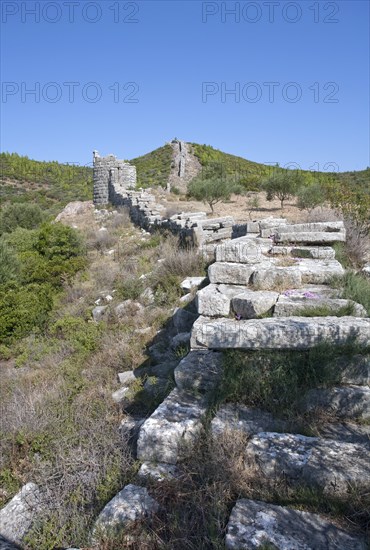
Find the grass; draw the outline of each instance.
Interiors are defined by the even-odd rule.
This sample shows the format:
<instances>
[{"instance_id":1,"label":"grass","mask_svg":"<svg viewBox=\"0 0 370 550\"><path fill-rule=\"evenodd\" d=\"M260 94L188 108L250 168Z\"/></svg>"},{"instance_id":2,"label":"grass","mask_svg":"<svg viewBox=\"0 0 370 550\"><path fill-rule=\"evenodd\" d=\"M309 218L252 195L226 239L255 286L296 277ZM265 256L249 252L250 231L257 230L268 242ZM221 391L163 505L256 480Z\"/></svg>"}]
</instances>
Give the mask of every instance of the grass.
<instances>
[{"instance_id":1,"label":"grass","mask_svg":"<svg viewBox=\"0 0 370 550\"><path fill-rule=\"evenodd\" d=\"M279 416L291 417L297 415L297 403L300 397L310 389L319 386L330 387L340 381L340 372L335 364L335 359L339 356L351 356L358 350L349 343L347 347L339 349L329 344L322 344L310 350L301 352L275 351L256 351L244 352L232 350L224 352L224 372L222 380L213 397L216 406L224 402L237 402L249 406L263 409Z\"/></svg>"},{"instance_id":2,"label":"grass","mask_svg":"<svg viewBox=\"0 0 370 550\"><path fill-rule=\"evenodd\" d=\"M334 316L339 317L346 316L350 316L354 315L354 304L348 302L348 304L339 308L335 310L329 305L322 304L322 305L319 304L312 307L302 307L297 314L302 317L321 317Z\"/></svg>"},{"instance_id":3,"label":"grass","mask_svg":"<svg viewBox=\"0 0 370 550\"><path fill-rule=\"evenodd\" d=\"M330 283L333 287L341 290L341 298L352 300L363 305L366 310L368 315L370 316L370 280L364 276L348 270L342 278L334 278Z\"/></svg>"}]
</instances>

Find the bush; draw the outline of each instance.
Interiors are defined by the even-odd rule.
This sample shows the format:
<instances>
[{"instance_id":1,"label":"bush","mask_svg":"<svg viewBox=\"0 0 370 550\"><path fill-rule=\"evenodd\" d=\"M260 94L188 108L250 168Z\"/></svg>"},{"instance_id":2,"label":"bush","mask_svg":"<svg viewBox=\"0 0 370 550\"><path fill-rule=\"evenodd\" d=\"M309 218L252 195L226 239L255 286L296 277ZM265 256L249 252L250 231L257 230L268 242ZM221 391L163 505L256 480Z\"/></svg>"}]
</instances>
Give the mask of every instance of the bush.
<instances>
[{"instance_id":1,"label":"bush","mask_svg":"<svg viewBox=\"0 0 370 550\"><path fill-rule=\"evenodd\" d=\"M51 334L67 341L73 346L75 350L84 353L94 351L97 347L98 339L100 335L101 331L100 327L96 324L87 322L81 318L77 317L66 316L52 325L51 330Z\"/></svg>"},{"instance_id":2,"label":"bush","mask_svg":"<svg viewBox=\"0 0 370 550\"><path fill-rule=\"evenodd\" d=\"M84 252L82 244L78 234L75 230L60 223L47 223L42 226L39 232L35 248L40 255L50 260L56 258L66 260L74 257L81 256Z\"/></svg>"},{"instance_id":3,"label":"bush","mask_svg":"<svg viewBox=\"0 0 370 550\"><path fill-rule=\"evenodd\" d=\"M3 285L0 289L0 340L7 342L24 337L36 328L40 329L44 328L53 304L53 291L49 284L32 284L25 286L10 285Z\"/></svg>"},{"instance_id":4,"label":"bush","mask_svg":"<svg viewBox=\"0 0 370 550\"><path fill-rule=\"evenodd\" d=\"M33 229L38 227L44 219L44 215L40 207L35 204L18 204L14 203L4 207L0 215L0 235L4 233L10 233L18 227L26 229Z\"/></svg>"},{"instance_id":5,"label":"bush","mask_svg":"<svg viewBox=\"0 0 370 550\"><path fill-rule=\"evenodd\" d=\"M20 265L16 255L13 251L7 244L7 243L0 239L0 285L7 283L7 282L16 280L18 278L19 274Z\"/></svg>"}]
</instances>

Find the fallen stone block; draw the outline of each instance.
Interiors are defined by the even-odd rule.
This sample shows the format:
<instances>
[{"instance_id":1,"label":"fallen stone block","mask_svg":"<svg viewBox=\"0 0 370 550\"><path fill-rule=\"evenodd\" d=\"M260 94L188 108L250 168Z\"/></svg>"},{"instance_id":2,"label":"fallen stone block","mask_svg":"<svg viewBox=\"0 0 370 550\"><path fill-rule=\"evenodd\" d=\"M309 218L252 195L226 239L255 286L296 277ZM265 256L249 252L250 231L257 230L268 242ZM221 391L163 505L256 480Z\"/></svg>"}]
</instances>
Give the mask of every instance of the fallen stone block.
<instances>
[{"instance_id":1,"label":"fallen stone block","mask_svg":"<svg viewBox=\"0 0 370 550\"><path fill-rule=\"evenodd\" d=\"M182 290L186 292L190 292L192 289L197 288L206 281L206 277L188 277L182 281L180 285Z\"/></svg>"},{"instance_id":2,"label":"fallen stone block","mask_svg":"<svg viewBox=\"0 0 370 550\"><path fill-rule=\"evenodd\" d=\"M237 321L232 319L213 319L201 316L193 325L191 341L191 349L277 349L309 349L325 341L339 346L347 344L349 340L366 347L370 345L370 318L340 317L284 317Z\"/></svg>"},{"instance_id":3,"label":"fallen stone block","mask_svg":"<svg viewBox=\"0 0 370 550\"><path fill-rule=\"evenodd\" d=\"M245 236L222 243L216 247L216 262L231 262L251 264L258 263L262 261L266 261L264 254L268 253L271 248L271 243L269 239L263 239Z\"/></svg>"},{"instance_id":4,"label":"fallen stone block","mask_svg":"<svg viewBox=\"0 0 370 550\"><path fill-rule=\"evenodd\" d=\"M319 408L334 414L339 418L369 420L370 418L370 388L363 386L353 386L346 386L327 388L318 388L310 390L303 398L299 406L303 412L309 412Z\"/></svg>"},{"instance_id":5,"label":"fallen stone block","mask_svg":"<svg viewBox=\"0 0 370 550\"><path fill-rule=\"evenodd\" d=\"M43 509L41 498L41 494L38 487L33 483L27 483L0 511L0 531L1 535L13 543L20 544L23 538L29 530L34 522Z\"/></svg>"},{"instance_id":6,"label":"fallen stone block","mask_svg":"<svg viewBox=\"0 0 370 550\"><path fill-rule=\"evenodd\" d=\"M239 404L226 404L219 409L211 422L211 429L213 436L219 436L226 432L240 431L247 436L250 436L260 432L269 431L286 431L289 422L278 419L270 413L259 409L250 408Z\"/></svg>"},{"instance_id":7,"label":"fallen stone block","mask_svg":"<svg viewBox=\"0 0 370 550\"><path fill-rule=\"evenodd\" d=\"M315 222L311 223L291 224L282 223L274 225L278 227L277 232L280 233L308 233L312 232L329 233L345 233L344 223L341 221L336 222ZM264 237L270 236L266 234L273 225L266 227L261 226L261 236Z\"/></svg>"},{"instance_id":8,"label":"fallen stone block","mask_svg":"<svg viewBox=\"0 0 370 550\"><path fill-rule=\"evenodd\" d=\"M171 393L144 423L140 430L137 454L140 461L147 462L162 462L173 464L186 457L190 450L191 446L201 429L202 421L207 409L205 398L180 391L176 388Z\"/></svg>"},{"instance_id":9,"label":"fallen stone block","mask_svg":"<svg viewBox=\"0 0 370 550\"><path fill-rule=\"evenodd\" d=\"M303 283L320 284L329 283L333 276L340 277L344 275L345 271L341 264L336 260L320 260L300 259L296 264L295 268L299 270L301 274Z\"/></svg>"},{"instance_id":10,"label":"fallen stone block","mask_svg":"<svg viewBox=\"0 0 370 550\"><path fill-rule=\"evenodd\" d=\"M252 285L257 290L271 290L276 289L280 291L287 289L300 287L302 284L302 276L300 271L296 266L288 267L277 267L270 264L270 266L257 267L252 277Z\"/></svg>"},{"instance_id":11,"label":"fallen stone block","mask_svg":"<svg viewBox=\"0 0 370 550\"><path fill-rule=\"evenodd\" d=\"M333 366L340 376L340 381L342 384L370 386L370 355L355 355L351 357L341 357L336 360Z\"/></svg>"},{"instance_id":12,"label":"fallen stone block","mask_svg":"<svg viewBox=\"0 0 370 550\"><path fill-rule=\"evenodd\" d=\"M367 317L367 313L365 309L362 305L350 300L340 299L333 299L316 295L314 293L308 292L306 296L301 297L280 295L274 309L273 317L301 316L303 312L315 311L318 308L325 308L326 315L335 316L339 314L343 315L342 311L348 315L352 315L356 317Z\"/></svg>"},{"instance_id":13,"label":"fallen stone block","mask_svg":"<svg viewBox=\"0 0 370 550\"><path fill-rule=\"evenodd\" d=\"M222 374L222 365L223 355L222 353L206 351L191 351L187 356L183 358L175 369L174 376L177 387L181 390L186 391L198 391L202 393L208 392L215 389L221 378Z\"/></svg>"},{"instance_id":14,"label":"fallen stone block","mask_svg":"<svg viewBox=\"0 0 370 550\"><path fill-rule=\"evenodd\" d=\"M149 494L146 488L131 484L129 484L122 489L103 509L96 520L92 536L94 543L101 536L108 536L112 537L117 536L129 525L136 521L152 517L159 509L159 505Z\"/></svg>"},{"instance_id":15,"label":"fallen stone block","mask_svg":"<svg viewBox=\"0 0 370 550\"><path fill-rule=\"evenodd\" d=\"M273 256L289 256L297 258L320 259L324 259L328 260L335 259L335 251L332 247L322 246L273 246L269 253Z\"/></svg>"},{"instance_id":16,"label":"fallen stone block","mask_svg":"<svg viewBox=\"0 0 370 550\"><path fill-rule=\"evenodd\" d=\"M228 550L256 550L267 547L279 550L328 550L332 549L359 550L366 550L366 543L361 537L346 532L333 523L321 517L320 515L257 501L242 499L237 501L231 513L228 524L225 543Z\"/></svg>"},{"instance_id":17,"label":"fallen stone block","mask_svg":"<svg viewBox=\"0 0 370 550\"><path fill-rule=\"evenodd\" d=\"M274 241L277 243L293 243L329 244L333 244L337 242L346 242L346 236L344 232L295 232L297 233L290 232L282 233L279 228L274 235Z\"/></svg>"},{"instance_id":18,"label":"fallen stone block","mask_svg":"<svg viewBox=\"0 0 370 550\"><path fill-rule=\"evenodd\" d=\"M244 292L234 297L231 302L233 311L244 319L254 319L269 312L275 305L278 299L279 295L277 292L269 291L261 291L245 290Z\"/></svg>"},{"instance_id":19,"label":"fallen stone block","mask_svg":"<svg viewBox=\"0 0 370 550\"><path fill-rule=\"evenodd\" d=\"M242 285L248 285L252 275L257 269L267 269L271 267L271 263L267 260L265 262L257 263L252 265L239 263L225 263L217 262L209 266L208 271L208 276L211 283L220 283Z\"/></svg>"},{"instance_id":20,"label":"fallen stone block","mask_svg":"<svg viewBox=\"0 0 370 550\"><path fill-rule=\"evenodd\" d=\"M326 494L336 496L345 496L350 488L356 488L360 490L370 490L370 463L368 457L369 453L366 446L294 434L284 434L272 432L262 432L252 437L246 446L245 457L247 466L258 472L261 477L271 481L283 477L289 483L293 485L306 484L312 487L317 487Z\"/></svg>"},{"instance_id":21,"label":"fallen stone block","mask_svg":"<svg viewBox=\"0 0 370 550\"><path fill-rule=\"evenodd\" d=\"M176 331L181 332L189 332L193 324L198 316L197 314L187 310L183 308L176 308L172 317L172 322L174 327Z\"/></svg>"},{"instance_id":22,"label":"fallen stone block","mask_svg":"<svg viewBox=\"0 0 370 550\"><path fill-rule=\"evenodd\" d=\"M178 469L174 464L144 462L141 466L137 474L139 478L145 480L149 479L158 482L171 479L175 479L178 475Z\"/></svg>"},{"instance_id":23,"label":"fallen stone block","mask_svg":"<svg viewBox=\"0 0 370 550\"><path fill-rule=\"evenodd\" d=\"M228 316L230 312L230 297L220 291L217 285L211 284L198 292L197 291L196 300L197 310L199 314L211 317Z\"/></svg>"}]
</instances>

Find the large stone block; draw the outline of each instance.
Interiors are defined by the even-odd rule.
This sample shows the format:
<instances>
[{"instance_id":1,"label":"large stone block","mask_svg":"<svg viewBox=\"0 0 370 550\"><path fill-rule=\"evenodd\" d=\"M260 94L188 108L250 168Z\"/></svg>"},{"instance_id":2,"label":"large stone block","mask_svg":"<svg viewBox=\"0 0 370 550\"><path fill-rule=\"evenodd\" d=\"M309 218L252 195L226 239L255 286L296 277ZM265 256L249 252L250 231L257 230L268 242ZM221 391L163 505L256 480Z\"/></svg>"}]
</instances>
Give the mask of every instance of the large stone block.
<instances>
[{"instance_id":1,"label":"large stone block","mask_svg":"<svg viewBox=\"0 0 370 550\"><path fill-rule=\"evenodd\" d=\"M235 313L240 315L244 319L253 319L265 314L271 310L275 305L278 299L279 295L277 292L269 291L260 291L246 290L241 294L239 294L232 299L232 308Z\"/></svg>"},{"instance_id":2,"label":"large stone block","mask_svg":"<svg viewBox=\"0 0 370 550\"><path fill-rule=\"evenodd\" d=\"M333 299L325 297L320 297L314 293L306 292L307 296L300 297L280 295L274 310L274 317L300 316L305 311L314 310L318 308L325 308L328 315L334 316L346 310L347 310L347 314L353 315L356 317L367 317L367 313L363 306L350 300L340 299Z\"/></svg>"},{"instance_id":3,"label":"large stone block","mask_svg":"<svg viewBox=\"0 0 370 550\"><path fill-rule=\"evenodd\" d=\"M187 455L195 438L200 432L203 418L207 409L205 398L189 394L175 388L171 393L144 423L140 430L137 447L137 454L140 461L147 462L163 462L171 464L175 464Z\"/></svg>"},{"instance_id":4,"label":"large stone block","mask_svg":"<svg viewBox=\"0 0 370 550\"><path fill-rule=\"evenodd\" d=\"M335 251L332 247L324 246L281 246L277 245L272 247L269 253L273 256L288 256L298 258L323 259L328 260L335 259Z\"/></svg>"},{"instance_id":5,"label":"large stone block","mask_svg":"<svg viewBox=\"0 0 370 550\"><path fill-rule=\"evenodd\" d=\"M230 240L218 245L216 249L216 262L231 262L253 264L267 260L264 256L271 248L271 243L269 239L263 239L252 237L242 237Z\"/></svg>"},{"instance_id":6,"label":"large stone block","mask_svg":"<svg viewBox=\"0 0 370 550\"><path fill-rule=\"evenodd\" d=\"M214 284L210 284L210 285L197 292L196 299L198 314L211 317L228 316L230 312L230 297L220 292L218 286Z\"/></svg>"},{"instance_id":7,"label":"large stone block","mask_svg":"<svg viewBox=\"0 0 370 550\"><path fill-rule=\"evenodd\" d=\"M43 509L41 494L37 486L33 483L27 483L0 511L0 533L10 541L14 543L21 543L23 538L28 531Z\"/></svg>"},{"instance_id":8,"label":"large stone block","mask_svg":"<svg viewBox=\"0 0 370 550\"><path fill-rule=\"evenodd\" d=\"M232 319L215 319L200 317L193 325L191 344L192 349L291 349L309 349L325 341L339 346L345 345L350 339L362 346L370 346L370 318L338 317L284 317L237 321Z\"/></svg>"},{"instance_id":9,"label":"large stone block","mask_svg":"<svg viewBox=\"0 0 370 550\"><path fill-rule=\"evenodd\" d=\"M208 271L208 276L211 283L220 283L242 285L248 285L252 275L257 269L267 269L272 265L267 259L266 262L254 264L253 265L238 263L225 263L217 262L209 266Z\"/></svg>"},{"instance_id":10,"label":"large stone block","mask_svg":"<svg viewBox=\"0 0 370 550\"><path fill-rule=\"evenodd\" d=\"M301 271L296 266L288 267L278 267L271 264L269 266L257 267L252 277L252 285L257 290L271 290L275 289L280 291L293 288L299 288L302 283L302 278Z\"/></svg>"},{"instance_id":11,"label":"large stone block","mask_svg":"<svg viewBox=\"0 0 370 550\"><path fill-rule=\"evenodd\" d=\"M223 354L218 352L202 351L191 351L187 356L180 361L174 372L175 381L178 388L185 391L194 391L207 392L212 390L216 387L222 376L222 368Z\"/></svg>"},{"instance_id":12,"label":"large stone block","mask_svg":"<svg viewBox=\"0 0 370 550\"><path fill-rule=\"evenodd\" d=\"M288 232L284 233L280 231L280 227L274 235L274 239L276 243L296 243L319 244L333 244L337 242L345 242L346 236L344 232L296 232L298 233Z\"/></svg>"},{"instance_id":13,"label":"large stone block","mask_svg":"<svg viewBox=\"0 0 370 550\"><path fill-rule=\"evenodd\" d=\"M302 283L321 284L329 283L332 277L341 277L344 275L345 271L340 263L336 260L322 260L300 259L295 266L300 272L302 276Z\"/></svg>"},{"instance_id":14,"label":"large stone block","mask_svg":"<svg viewBox=\"0 0 370 550\"><path fill-rule=\"evenodd\" d=\"M271 481L282 477L291 484L307 484L320 489L326 494L336 496L345 496L351 488L355 487L359 490L370 490L370 464L368 450L366 446L294 434L281 434L273 432L262 432L252 437L246 446L245 457L247 466L257 470L257 475Z\"/></svg>"},{"instance_id":15,"label":"large stone block","mask_svg":"<svg viewBox=\"0 0 370 550\"><path fill-rule=\"evenodd\" d=\"M273 233L286 234L290 233L294 234L303 233L345 233L344 223L341 221L336 222L316 222L312 223L292 224L276 224L266 228L261 227L261 237L267 237L272 233L268 234L272 227L278 227Z\"/></svg>"},{"instance_id":16,"label":"large stone block","mask_svg":"<svg viewBox=\"0 0 370 550\"><path fill-rule=\"evenodd\" d=\"M93 531L93 541L95 542L99 535L113 537L118 535L131 524L137 521L145 519L151 516L159 510L159 505L149 494L147 488L129 484L122 489L103 509L97 519Z\"/></svg>"},{"instance_id":17,"label":"large stone block","mask_svg":"<svg viewBox=\"0 0 370 550\"><path fill-rule=\"evenodd\" d=\"M310 390L304 397L301 403L301 409L307 413L316 409L321 409L332 413L341 418L350 419L360 419L365 421L370 419L370 388L363 386L356 386L351 386L326 388L318 388Z\"/></svg>"},{"instance_id":18,"label":"large stone block","mask_svg":"<svg viewBox=\"0 0 370 550\"><path fill-rule=\"evenodd\" d=\"M211 429L213 436L217 437L226 432L240 431L247 436L250 436L263 431L283 431L287 430L288 422L278 419L271 413L257 409L246 407L242 405L233 403L224 405L218 410L216 415L211 422Z\"/></svg>"},{"instance_id":19,"label":"large stone block","mask_svg":"<svg viewBox=\"0 0 370 550\"><path fill-rule=\"evenodd\" d=\"M333 523L316 514L252 500L242 499L237 501L231 513L228 524L225 543L228 550L257 550L261 548L273 548L277 550L366 550L366 542L360 537L346 532Z\"/></svg>"}]
</instances>

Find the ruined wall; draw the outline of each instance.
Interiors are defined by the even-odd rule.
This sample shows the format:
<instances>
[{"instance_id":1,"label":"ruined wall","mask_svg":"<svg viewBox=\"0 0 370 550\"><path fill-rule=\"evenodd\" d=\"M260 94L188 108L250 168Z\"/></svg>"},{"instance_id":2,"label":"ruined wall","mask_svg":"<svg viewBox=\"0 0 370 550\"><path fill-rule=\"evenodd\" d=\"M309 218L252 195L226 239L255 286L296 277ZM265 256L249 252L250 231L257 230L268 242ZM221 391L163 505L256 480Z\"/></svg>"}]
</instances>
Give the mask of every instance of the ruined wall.
<instances>
[{"instance_id":1,"label":"ruined wall","mask_svg":"<svg viewBox=\"0 0 370 550\"><path fill-rule=\"evenodd\" d=\"M93 162L93 174L94 192L93 199L95 205L105 205L109 203L117 205L122 203L121 194L128 190L136 187L136 167L122 160L117 159L113 154L106 157L100 157L97 151L94 151Z\"/></svg>"}]
</instances>

